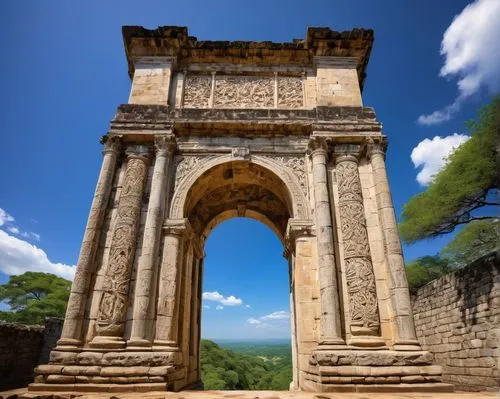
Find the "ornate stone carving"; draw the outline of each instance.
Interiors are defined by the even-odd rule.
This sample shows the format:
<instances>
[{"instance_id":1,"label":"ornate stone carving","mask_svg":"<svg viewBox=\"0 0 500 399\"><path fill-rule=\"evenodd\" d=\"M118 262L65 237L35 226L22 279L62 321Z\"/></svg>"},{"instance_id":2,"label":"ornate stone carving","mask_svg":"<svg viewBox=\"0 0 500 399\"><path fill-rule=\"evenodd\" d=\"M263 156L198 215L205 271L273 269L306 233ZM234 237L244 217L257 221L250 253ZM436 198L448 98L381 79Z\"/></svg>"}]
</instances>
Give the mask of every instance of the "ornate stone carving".
<instances>
[{"instance_id":1,"label":"ornate stone carving","mask_svg":"<svg viewBox=\"0 0 500 399\"><path fill-rule=\"evenodd\" d=\"M130 152L118 206L116 223L112 239L108 265L103 285L103 294L101 299L97 321L97 329L100 336L120 336L123 331L124 323L127 307L127 301L131 268L135 253L137 232L140 212L140 208L147 172L148 165L147 158L144 153L139 155Z\"/></svg>"},{"instance_id":2,"label":"ornate stone carving","mask_svg":"<svg viewBox=\"0 0 500 399\"><path fill-rule=\"evenodd\" d=\"M298 108L303 106L303 87L301 78L297 77L278 77L278 106L284 108Z\"/></svg>"},{"instance_id":3,"label":"ornate stone carving","mask_svg":"<svg viewBox=\"0 0 500 399\"><path fill-rule=\"evenodd\" d=\"M193 155L189 156L183 156L176 158L175 177L175 181L174 188L178 187L179 182L183 180L188 173L193 171L203 157L201 156L196 156Z\"/></svg>"},{"instance_id":4,"label":"ornate stone carving","mask_svg":"<svg viewBox=\"0 0 500 399\"><path fill-rule=\"evenodd\" d=\"M348 295L350 319L350 330L353 335L379 335L380 325L376 289L366 227L361 186L359 176L357 158L352 154L342 154L337 157L336 175L338 184L340 221L344 247L345 271Z\"/></svg>"},{"instance_id":5,"label":"ornate stone carving","mask_svg":"<svg viewBox=\"0 0 500 399\"><path fill-rule=\"evenodd\" d=\"M184 100L183 105L187 108L208 108L211 92L212 79L211 75L190 75L188 74L185 81Z\"/></svg>"},{"instance_id":6,"label":"ornate stone carving","mask_svg":"<svg viewBox=\"0 0 500 399\"><path fill-rule=\"evenodd\" d=\"M375 286L375 280L370 257L355 257L346 259L346 277L349 302L351 332L355 335L364 334L368 332L378 333L380 324L379 320L377 298Z\"/></svg>"},{"instance_id":7,"label":"ornate stone carving","mask_svg":"<svg viewBox=\"0 0 500 399\"><path fill-rule=\"evenodd\" d=\"M303 156L299 155L276 155L278 156L267 155L266 157L279 163L289 170L293 171L293 175L296 177L305 196L308 197L308 190L306 170L305 160Z\"/></svg>"},{"instance_id":8,"label":"ornate stone carving","mask_svg":"<svg viewBox=\"0 0 500 399\"><path fill-rule=\"evenodd\" d=\"M274 78L270 77L248 76L221 76L217 75L215 84L214 105L215 108L274 108Z\"/></svg>"}]
</instances>

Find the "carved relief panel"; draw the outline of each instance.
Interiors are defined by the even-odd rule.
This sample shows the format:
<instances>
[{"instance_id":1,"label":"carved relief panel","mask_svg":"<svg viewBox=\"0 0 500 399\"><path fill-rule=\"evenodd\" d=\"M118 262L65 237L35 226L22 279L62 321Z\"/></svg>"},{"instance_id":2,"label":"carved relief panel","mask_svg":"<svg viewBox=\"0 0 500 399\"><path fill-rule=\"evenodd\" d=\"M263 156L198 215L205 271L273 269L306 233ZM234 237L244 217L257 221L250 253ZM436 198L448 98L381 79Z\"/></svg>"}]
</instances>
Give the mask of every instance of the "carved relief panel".
<instances>
[{"instance_id":1,"label":"carved relief panel","mask_svg":"<svg viewBox=\"0 0 500 399\"><path fill-rule=\"evenodd\" d=\"M208 108L211 94L212 79L211 75L188 75L185 80L184 99L184 107L191 108Z\"/></svg>"},{"instance_id":2,"label":"carved relief panel","mask_svg":"<svg viewBox=\"0 0 500 399\"><path fill-rule=\"evenodd\" d=\"M184 83L184 92L183 107L188 108L298 108L304 106L303 95L303 85L302 78L290 76L256 76L193 74L188 73Z\"/></svg>"},{"instance_id":3,"label":"carved relief panel","mask_svg":"<svg viewBox=\"0 0 500 399\"><path fill-rule=\"evenodd\" d=\"M232 76L231 76L216 76L214 99L214 108L272 108L274 105L274 79L271 77Z\"/></svg>"}]
</instances>

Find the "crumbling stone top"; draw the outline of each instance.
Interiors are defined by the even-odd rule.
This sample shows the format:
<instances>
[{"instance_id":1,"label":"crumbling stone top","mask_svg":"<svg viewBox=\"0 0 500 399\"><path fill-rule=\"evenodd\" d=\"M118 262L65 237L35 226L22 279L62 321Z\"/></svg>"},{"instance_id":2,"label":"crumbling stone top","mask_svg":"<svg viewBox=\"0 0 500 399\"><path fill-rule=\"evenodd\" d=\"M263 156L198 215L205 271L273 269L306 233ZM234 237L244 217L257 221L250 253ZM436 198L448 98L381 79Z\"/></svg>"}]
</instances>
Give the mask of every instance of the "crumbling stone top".
<instances>
[{"instance_id":1,"label":"crumbling stone top","mask_svg":"<svg viewBox=\"0 0 500 399\"><path fill-rule=\"evenodd\" d=\"M152 56L167 56L176 57L178 68L191 63L226 63L256 65L288 65L313 66L314 57L326 56L331 57L356 57L359 80L362 87L365 77L365 73L374 39L373 29L354 29L350 31L337 32L327 28L309 27L305 39L295 39L291 42L284 43L239 41L200 41L195 37L189 36L187 27L163 26L151 30L140 26L123 26L122 30L130 77L132 78L134 71L134 58Z\"/></svg>"}]
</instances>

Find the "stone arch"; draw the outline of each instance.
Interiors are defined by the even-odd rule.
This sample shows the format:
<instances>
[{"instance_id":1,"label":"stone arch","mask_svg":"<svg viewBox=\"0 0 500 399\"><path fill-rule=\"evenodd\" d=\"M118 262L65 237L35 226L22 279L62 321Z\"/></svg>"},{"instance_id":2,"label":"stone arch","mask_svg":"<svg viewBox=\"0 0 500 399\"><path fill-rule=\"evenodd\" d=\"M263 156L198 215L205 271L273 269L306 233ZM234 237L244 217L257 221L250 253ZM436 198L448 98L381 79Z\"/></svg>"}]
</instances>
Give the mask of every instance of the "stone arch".
<instances>
[{"instance_id":1,"label":"stone arch","mask_svg":"<svg viewBox=\"0 0 500 399\"><path fill-rule=\"evenodd\" d=\"M185 217L185 209L189 191L198 179L213 168L217 166L232 162L248 162L260 166L279 178L286 188L291 207L290 217L301 219L310 219L310 214L306 196L297 177L293 174L291 170L272 158L260 155L253 155L248 159L236 158L230 154L220 156L201 158L201 165L197 167L182 178L176 186L172 198L170 209L167 217L174 219L180 219Z\"/></svg>"}]
</instances>

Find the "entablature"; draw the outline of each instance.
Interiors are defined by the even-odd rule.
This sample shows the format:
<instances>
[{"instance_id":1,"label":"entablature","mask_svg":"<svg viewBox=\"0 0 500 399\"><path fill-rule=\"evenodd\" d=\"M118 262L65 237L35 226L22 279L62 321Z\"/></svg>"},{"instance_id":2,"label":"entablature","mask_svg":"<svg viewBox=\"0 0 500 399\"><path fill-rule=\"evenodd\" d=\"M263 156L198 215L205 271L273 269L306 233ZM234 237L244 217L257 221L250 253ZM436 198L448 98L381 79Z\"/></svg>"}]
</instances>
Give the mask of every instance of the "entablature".
<instances>
[{"instance_id":1,"label":"entablature","mask_svg":"<svg viewBox=\"0 0 500 399\"><path fill-rule=\"evenodd\" d=\"M177 137L196 136L206 137L229 136L252 138L290 136L310 136L314 131L318 135L340 138L369 137L381 135L381 124L377 121L373 109L361 107L318 107L308 110L248 109L172 109L166 106L129 104L122 104L118 109L111 123L110 133L141 136L152 134L159 130L167 131L172 129Z\"/></svg>"}]
</instances>

